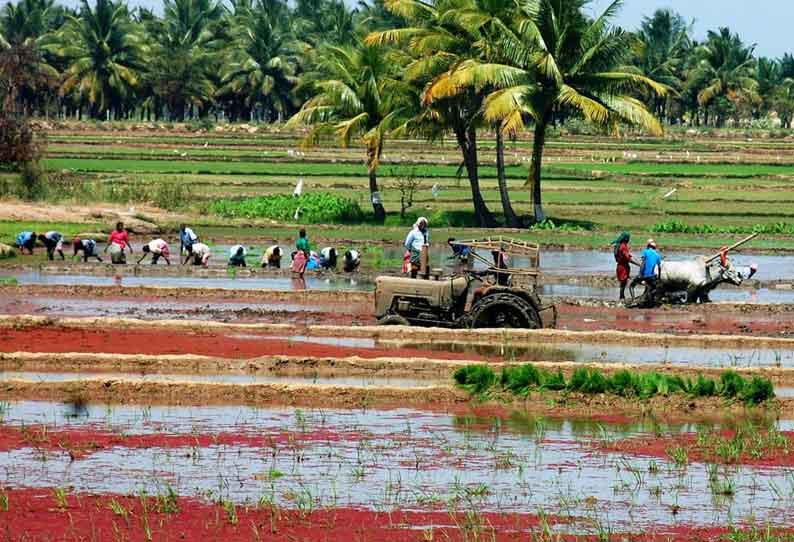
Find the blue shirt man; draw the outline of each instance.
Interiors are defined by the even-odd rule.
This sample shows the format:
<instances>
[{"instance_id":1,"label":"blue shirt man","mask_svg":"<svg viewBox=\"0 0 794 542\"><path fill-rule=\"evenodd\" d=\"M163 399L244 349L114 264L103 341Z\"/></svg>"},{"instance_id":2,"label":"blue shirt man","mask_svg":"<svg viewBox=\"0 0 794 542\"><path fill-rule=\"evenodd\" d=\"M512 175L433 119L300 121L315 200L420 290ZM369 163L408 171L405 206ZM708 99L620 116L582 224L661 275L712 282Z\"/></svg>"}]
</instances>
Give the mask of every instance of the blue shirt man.
<instances>
[{"instance_id":1,"label":"blue shirt man","mask_svg":"<svg viewBox=\"0 0 794 542\"><path fill-rule=\"evenodd\" d=\"M657 251L655 242L653 240L649 240L646 248L642 254L642 263L640 273L641 278L657 277L661 264L661 257Z\"/></svg>"}]
</instances>

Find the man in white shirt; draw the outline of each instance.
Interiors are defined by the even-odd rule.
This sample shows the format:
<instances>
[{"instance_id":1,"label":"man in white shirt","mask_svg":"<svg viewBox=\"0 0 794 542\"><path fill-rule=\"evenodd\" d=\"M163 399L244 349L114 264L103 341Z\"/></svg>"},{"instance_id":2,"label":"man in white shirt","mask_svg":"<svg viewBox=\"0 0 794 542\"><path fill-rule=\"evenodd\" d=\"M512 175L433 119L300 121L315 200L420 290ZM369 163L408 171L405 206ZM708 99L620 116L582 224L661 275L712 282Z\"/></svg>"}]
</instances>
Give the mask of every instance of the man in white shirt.
<instances>
[{"instance_id":1,"label":"man in white shirt","mask_svg":"<svg viewBox=\"0 0 794 542\"><path fill-rule=\"evenodd\" d=\"M410 277L415 279L421 266L421 253L422 249L425 245L429 245L429 239L428 222L425 217L420 217L415 224L413 228L406 238L404 245L406 249L410 252Z\"/></svg>"},{"instance_id":2,"label":"man in white shirt","mask_svg":"<svg viewBox=\"0 0 794 542\"><path fill-rule=\"evenodd\" d=\"M170 265L169 255L170 253L168 243L162 239L154 239L142 247L143 256L137 262L139 265L150 253L152 256L152 265L156 265L161 255L168 265Z\"/></svg>"},{"instance_id":3,"label":"man in white shirt","mask_svg":"<svg viewBox=\"0 0 794 542\"><path fill-rule=\"evenodd\" d=\"M206 244L202 243L196 243L192 245L192 251L193 265L202 265L206 267L208 266L208 261L211 255L210 248Z\"/></svg>"}]
</instances>

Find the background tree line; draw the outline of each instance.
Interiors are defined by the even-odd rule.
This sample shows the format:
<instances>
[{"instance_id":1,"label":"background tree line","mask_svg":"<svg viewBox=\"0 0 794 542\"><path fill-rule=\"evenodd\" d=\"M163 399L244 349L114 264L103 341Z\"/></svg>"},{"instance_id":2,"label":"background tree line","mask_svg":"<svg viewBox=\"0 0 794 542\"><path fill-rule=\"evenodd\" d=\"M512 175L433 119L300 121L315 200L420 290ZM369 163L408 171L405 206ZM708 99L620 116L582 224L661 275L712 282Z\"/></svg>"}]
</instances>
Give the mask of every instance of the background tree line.
<instances>
[{"instance_id":1,"label":"background tree line","mask_svg":"<svg viewBox=\"0 0 794 542\"><path fill-rule=\"evenodd\" d=\"M789 128L794 114L794 56L779 59L755 58L754 49L725 27L708 33L704 42L693 39L691 24L670 10L655 11L632 33L610 24L623 1L616 0L602 13L592 16L585 0L377 0L350 8L341 0L297 0L293 8L282 0L164 0L162 14L111 0L84 0L76 11L47 0L20 0L5 5L0 14L0 93L4 116L53 116L107 120L131 119L180 121L199 118L287 123L309 127L306 145L328 136L364 143L375 217L381 221L386 214L378 196L377 168L388 137L404 134L429 138L453 137L461 152L461 172L469 181L477 221L485 227L498 223L482 197L479 185L477 131L488 130L497 133L496 159L504 224L518 227L524 222L512 208L504 173L504 140L526 130L534 132L533 155L527 182L532 194L535 221L543 221L540 167L547 128L576 119L612 132L627 124L651 133L661 133L663 123L715 126L764 119L773 113Z\"/></svg>"}]
</instances>

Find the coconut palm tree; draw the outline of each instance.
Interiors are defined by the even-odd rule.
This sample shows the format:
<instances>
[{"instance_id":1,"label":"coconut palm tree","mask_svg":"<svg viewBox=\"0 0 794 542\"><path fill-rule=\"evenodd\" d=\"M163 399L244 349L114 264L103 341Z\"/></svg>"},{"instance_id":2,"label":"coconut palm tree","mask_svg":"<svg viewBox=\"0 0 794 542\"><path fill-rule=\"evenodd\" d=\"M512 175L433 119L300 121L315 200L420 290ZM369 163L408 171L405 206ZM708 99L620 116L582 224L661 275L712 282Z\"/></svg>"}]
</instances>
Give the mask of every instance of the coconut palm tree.
<instances>
[{"instance_id":1,"label":"coconut palm tree","mask_svg":"<svg viewBox=\"0 0 794 542\"><path fill-rule=\"evenodd\" d=\"M398 79L403 63L402 55L396 51L385 53L377 47L361 44L356 47L327 46L322 49L317 73L310 76L310 81L315 93L288 122L287 126L307 125L312 127L303 143L310 145L317 143L323 134L335 134L343 146L348 146L354 139L360 139L365 145L371 200L376 221L383 223L386 213L380 196L377 179L377 170L387 136L393 130L402 125L411 111L412 98L409 86Z\"/></svg>"},{"instance_id":2,"label":"coconut palm tree","mask_svg":"<svg viewBox=\"0 0 794 542\"><path fill-rule=\"evenodd\" d=\"M679 14L669 9L659 9L654 12L652 16L644 18L637 33L638 41L635 50L635 62L644 75L673 89L680 89L682 85L683 73L692 43L690 38L692 25ZM669 100L653 95L646 97L646 101L652 108L655 114L661 118L667 118L669 114Z\"/></svg>"},{"instance_id":3,"label":"coconut palm tree","mask_svg":"<svg viewBox=\"0 0 794 542\"><path fill-rule=\"evenodd\" d=\"M366 43L385 48L395 46L412 53L412 61L405 67L403 79L422 90L455 66L468 59L478 57L481 53L476 37L460 24L460 18L450 15L471 6L469 0L440 0L432 4L419 0L384 0L385 8L408 23L400 28L374 32L367 36ZM483 227L491 227L497 224L483 197L479 183L478 130L483 125L481 111L483 94L470 87L441 98L427 99L427 94L423 97L421 110L409 125L410 129L431 139L439 138L451 132L454 136L462 156L462 168L466 171L471 191L475 217L478 224Z\"/></svg>"},{"instance_id":4,"label":"coconut palm tree","mask_svg":"<svg viewBox=\"0 0 794 542\"><path fill-rule=\"evenodd\" d=\"M21 0L17 3L7 3L0 12L0 51L3 55L4 70L15 73L4 74L7 83L13 79L15 108L20 111L45 105L55 88L58 80L58 73L51 63L51 59L45 57L40 46L45 35L54 29L61 10L54 5L54 0Z\"/></svg>"},{"instance_id":5,"label":"coconut palm tree","mask_svg":"<svg viewBox=\"0 0 794 542\"><path fill-rule=\"evenodd\" d=\"M755 72L754 45L745 45L737 34L733 34L728 28L720 28L717 32L709 31L706 42L695 51L697 61L690 75L691 84L698 89L697 97L699 105L704 109L707 124L709 110L714 110L716 126L722 126L731 107L741 101L754 101L757 96L757 82L754 78Z\"/></svg>"},{"instance_id":6,"label":"coconut palm tree","mask_svg":"<svg viewBox=\"0 0 794 542\"><path fill-rule=\"evenodd\" d=\"M217 73L218 44L214 43L216 26L219 22L223 13L222 7L211 0L165 0L164 17L150 25L152 51L147 78L160 103L166 106L171 120L183 121L189 107L203 112L213 99L216 90L211 74Z\"/></svg>"},{"instance_id":7,"label":"coconut palm tree","mask_svg":"<svg viewBox=\"0 0 794 542\"><path fill-rule=\"evenodd\" d=\"M616 0L598 17L590 20L583 11L589 0L529 0L522 3L509 21L505 21L505 30L496 45L503 62L486 62L471 60L462 63L434 82L424 94L428 100L444 99L467 88L492 88L484 103L484 118L489 122L500 121L505 133L517 133L525 128L525 118L533 119L534 127L533 150L528 182L531 186L535 221L540 222L546 218L542 205L541 169L547 129L556 113L566 111L606 130L616 131L620 124L636 125L655 134L663 132L660 123L634 95L646 90L664 96L669 88L624 65L629 60L635 44L634 36L610 25L610 21L621 5L620 0Z\"/></svg>"},{"instance_id":8,"label":"coconut palm tree","mask_svg":"<svg viewBox=\"0 0 794 542\"><path fill-rule=\"evenodd\" d=\"M231 19L232 26L231 41L225 53L225 59L221 73L221 86L218 90L218 97L242 103L249 114L257 106L261 108L269 120L280 119L295 112L296 106L292 91L297 82L296 76L301 48L291 31L287 5L281 1L266 3L259 0L254 7L239 9Z\"/></svg>"},{"instance_id":9,"label":"coconut palm tree","mask_svg":"<svg viewBox=\"0 0 794 542\"><path fill-rule=\"evenodd\" d=\"M61 91L64 95L74 93L77 98L88 103L91 117L102 118L111 113L119 117L133 97L140 82L140 76L146 51L141 35L140 28L133 24L126 6L109 0L96 0L93 9L86 0L82 0L80 16L69 15L63 28L47 39L42 48L68 61L69 68L65 71Z\"/></svg>"}]
</instances>

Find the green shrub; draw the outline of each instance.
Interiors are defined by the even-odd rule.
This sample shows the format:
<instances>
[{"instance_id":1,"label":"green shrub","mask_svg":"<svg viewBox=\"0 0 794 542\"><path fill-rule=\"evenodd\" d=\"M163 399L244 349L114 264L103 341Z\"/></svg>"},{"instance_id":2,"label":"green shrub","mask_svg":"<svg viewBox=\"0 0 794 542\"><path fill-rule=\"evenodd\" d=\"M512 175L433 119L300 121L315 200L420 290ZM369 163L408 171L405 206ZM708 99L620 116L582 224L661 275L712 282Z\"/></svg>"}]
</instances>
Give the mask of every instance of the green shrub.
<instances>
[{"instance_id":1,"label":"green shrub","mask_svg":"<svg viewBox=\"0 0 794 542\"><path fill-rule=\"evenodd\" d=\"M486 365L468 365L455 371L453 376L458 385L459 385L471 393L479 394L484 392L491 388L496 382L496 376L492 368Z\"/></svg>"},{"instance_id":2,"label":"green shrub","mask_svg":"<svg viewBox=\"0 0 794 542\"><path fill-rule=\"evenodd\" d=\"M742 392L741 397L744 402L756 405L764 402L775 397L773 386L770 380L757 377L753 377L750 381L746 383Z\"/></svg>"},{"instance_id":3,"label":"green shrub","mask_svg":"<svg viewBox=\"0 0 794 542\"><path fill-rule=\"evenodd\" d=\"M364 214L356 201L326 193L311 193L296 197L284 194L238 200L221 200L214 203L209 207L211 211L221 216L229 218L267 218L285 222L293 222L297 213L300 222L307 223L357 223L363 220Z\"/></svg>"},{"instance_id":4,"label":"green shrub","mask_svg":"<svg viewBox=\"0 0 794 542\"><path fill-rule=\"evenodd\" d=\"M608 389L608 381L601 372L594 370L589 372L587 380L584 386L581 390L583 393L592 394L598 394L605 393Z\"/></svg>"},{"instance_id":5,"label":"green shrub","mask_svg":"<svg viewBox=\"0 0 794 542\"><path fill-rule=\"evenodd\" d=\"M794 235L794 224L781 222L770 224L757 224L750 226L735 226L719 227L708 224L701 224L693 225L687 224L680 220L673 219L653 225L650 229L651 232L660 233L715 234L747 234L754 233L774 235Z\"/></svg>"}]
</instances>

